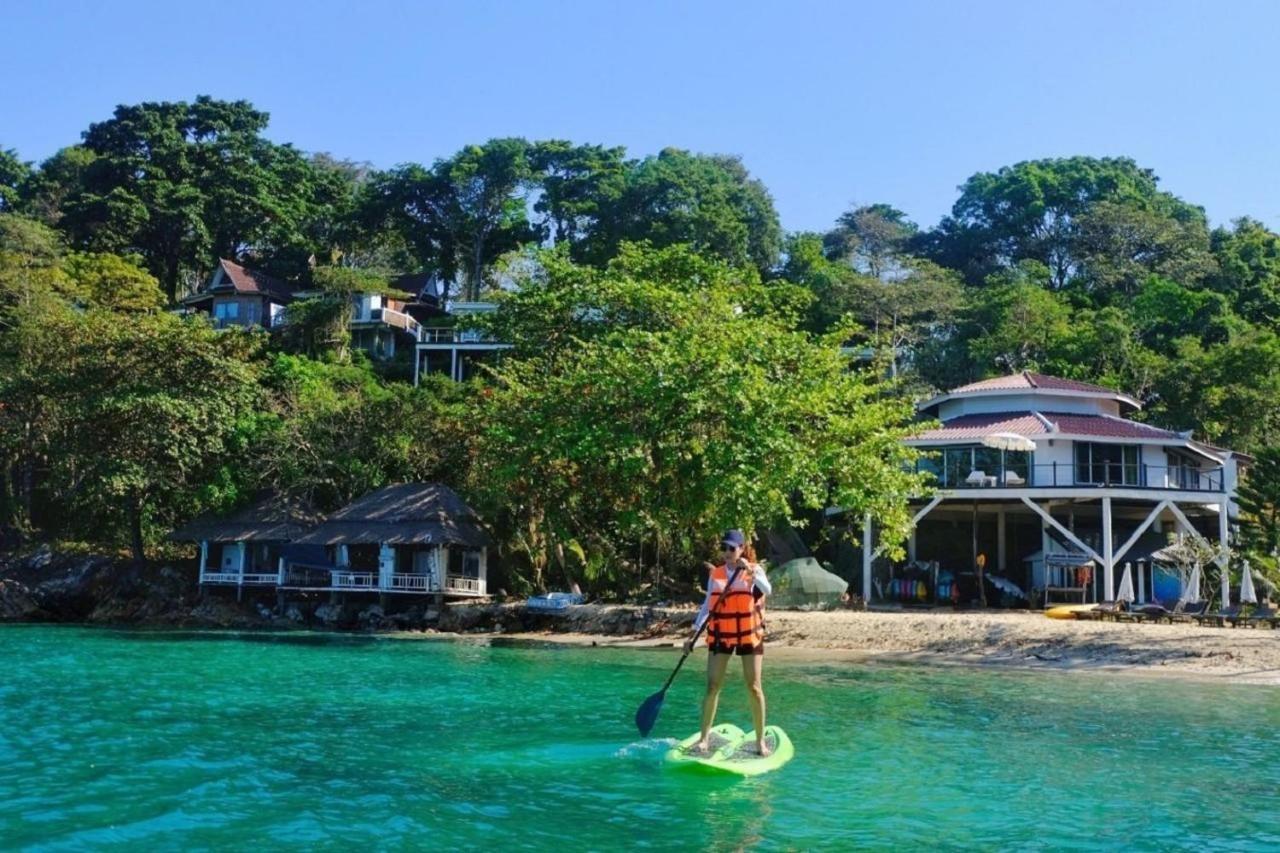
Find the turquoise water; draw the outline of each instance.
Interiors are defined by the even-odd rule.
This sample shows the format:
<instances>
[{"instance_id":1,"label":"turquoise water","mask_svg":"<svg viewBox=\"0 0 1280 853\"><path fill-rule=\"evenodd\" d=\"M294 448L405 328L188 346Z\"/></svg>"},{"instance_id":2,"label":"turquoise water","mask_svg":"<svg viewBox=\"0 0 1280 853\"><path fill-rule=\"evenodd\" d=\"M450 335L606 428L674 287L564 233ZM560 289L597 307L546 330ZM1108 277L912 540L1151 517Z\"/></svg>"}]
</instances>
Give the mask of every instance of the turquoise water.
<instances>
[{"instance_id":1,"label":"turquoise water","mask_svg":"<svg viewBox=\"0 0 1280 853\"><path fill-rule=\"evenodd\" d=\"M798 756L781 771L749 781L712 778L665 769L660 759L668 741L637 738L630 716L676 661L674 653L317 635L172 634L34 626L0 627L0 847L52 849L403 849L411 847L609 849L1019 848L1262 849L1280 846L1280 689L1072 675L897 667L766 663L766 683L773 719L790 731ZM654 735L684 736L695 728L700 674L688 671L673 686ZM722 703L722 718L750 727L741 686L732 682Z\"/></svg>"}]
</instances>

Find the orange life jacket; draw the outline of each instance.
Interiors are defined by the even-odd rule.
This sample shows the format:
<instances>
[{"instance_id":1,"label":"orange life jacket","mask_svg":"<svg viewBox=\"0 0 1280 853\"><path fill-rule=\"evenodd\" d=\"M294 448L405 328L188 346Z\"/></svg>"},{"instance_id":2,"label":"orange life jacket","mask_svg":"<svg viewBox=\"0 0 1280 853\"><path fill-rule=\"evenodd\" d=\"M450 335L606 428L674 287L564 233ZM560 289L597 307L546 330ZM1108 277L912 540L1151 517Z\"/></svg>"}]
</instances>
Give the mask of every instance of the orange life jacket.
<instances>
[{"instance_id":1,"label":"orange life jacket","mask_svg":"<svg viewBox=\"0 0 1280 853\"><path fill-rule=\"evenodd\" d=\"M733 648L739 645L757 645L763 642L763 616L758 602L754 595L754 576L750 569L743 568L734 579L732 587L727 590L729 574L724 564L714 568L711 574L711 597L709 607L710 614L707 635L707 645Z\"/></svg>"}]
</instances>

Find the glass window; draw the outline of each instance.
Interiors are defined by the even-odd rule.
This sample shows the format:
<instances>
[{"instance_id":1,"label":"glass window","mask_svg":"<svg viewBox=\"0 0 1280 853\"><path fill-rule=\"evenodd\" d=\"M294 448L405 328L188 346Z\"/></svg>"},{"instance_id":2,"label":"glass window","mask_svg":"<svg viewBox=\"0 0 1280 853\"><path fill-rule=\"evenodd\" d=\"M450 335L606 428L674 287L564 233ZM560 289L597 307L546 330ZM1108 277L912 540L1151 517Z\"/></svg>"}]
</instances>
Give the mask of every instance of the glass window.
<instances>
[{"instance_id":1,"label":"glass window","mask_svg":"<svg viewBox=\"0 0 1280 853\"><path fill-rule=\"evenodd\" d=\"M921 448L929 454L918 458L916 469L919 472L932 474L938 485L943 485L943 464L944 452L939 449Z\"/></svg>"},{"instance_id":2,"label":"glass window","mask_svg":"<svg viewBox=\"0 0 1280 853\"><path fill-rule=\"evenodd\" d=\"M973 450L974 456L974 469L982 472L988 477L997 477L1000 471L1001 459L1001 452L997 449L985 447L978 447Z\"/></svg>"},{"instance_id":3,"label":"glass window","mask_svg":"<svg viewBox=\"0 0 1280 853\"><path fill-rule=\"evenodd\" d=\"M953 488L964 484L966 479L973 470L973 449L968 447L962 448L947 448L944 457L944 485L948 487Z\"/></svg>"},{"instance_id":4,"label":"glass window","mask_svg":"<svg viewBox=\"0 0 1280 853\"><path fill-rule=\"evenodd\" d=\"M1140 447L1133 445L1123 445L1081 442L1076 442L1075 447L1076 477L1078 483L1101 485L1140 485Z\"/></svg>"}]
</instances>

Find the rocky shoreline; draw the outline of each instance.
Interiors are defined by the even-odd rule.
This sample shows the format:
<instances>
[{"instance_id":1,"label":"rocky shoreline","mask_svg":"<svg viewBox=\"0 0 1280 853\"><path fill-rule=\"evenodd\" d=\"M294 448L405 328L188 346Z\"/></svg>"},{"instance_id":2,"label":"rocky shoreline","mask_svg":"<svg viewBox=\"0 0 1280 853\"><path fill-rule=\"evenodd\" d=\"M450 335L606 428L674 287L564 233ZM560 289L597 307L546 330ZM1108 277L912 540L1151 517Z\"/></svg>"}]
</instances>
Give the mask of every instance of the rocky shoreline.
<instances>
[{"instance_id":1,"label":"rocky shoreline","mask_svg":"<svg viewBox=\"0 0 1280 853\"><path fill-rule=\"evenodd\" d=\"M109 557L56 555L44 549L19 559L0 560L0 621L95 624L144 628L355 631L412 637L439 634L500 636L605 646L673 646L688 633L696 609L691 605L584 604L555 615L529 611L523 601L432 604L387 600L385 609L373 596L355 594L332 600L328 594L289 596L281 606L273 591L246 592L239 602L233 589L198 590L194 565L138 565ZM1280 684L1280 634L1268 628L1224 628L1188 624L1146 624L1049 620L1038 612L929 610L904 612L828 611L799 612L776 609L768 613L768 641L774 657L896 661L1081 671L1157 673L1189 678Z\"/></svg>"},{"instance_id":2,"label":"rocky shoreline","mask_svg":"<svg viewBox=\"0 0 1280 853\"><path fill-rule=\"evenodd\" d=\"M691 608L660 608L625 605L586 605L564 615L529 612L522 603L451 604L443 608L411 602L380 604L370 596L354 594L335 601L325 594L291 595L280 608L274 592L248 589L239 601L233 589L198 590L195 565L142 565L102 555L58 555L44 547L24 556L0 560L0 622L72 623L180 628L295 629L383 632L430 631L461 633L533 633L549 631L617 636L655 636L689 625L694 612Z\"/></svg>"}]
</instances>

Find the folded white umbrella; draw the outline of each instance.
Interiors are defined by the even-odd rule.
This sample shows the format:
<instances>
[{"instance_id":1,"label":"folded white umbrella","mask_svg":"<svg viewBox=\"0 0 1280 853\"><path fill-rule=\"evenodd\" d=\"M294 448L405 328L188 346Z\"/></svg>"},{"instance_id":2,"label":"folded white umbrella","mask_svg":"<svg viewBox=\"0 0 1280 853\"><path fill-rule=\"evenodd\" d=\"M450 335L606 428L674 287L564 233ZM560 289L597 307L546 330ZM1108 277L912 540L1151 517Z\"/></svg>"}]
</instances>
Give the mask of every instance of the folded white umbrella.
<instances>
[{"instance_id":1,"label":"folded white umbrella","mask_svg":"<svg viewBox=\"0 0 1280 853\"><path fill-rule=\"evenodd\" d=\"M1194 566L1183 594L1180 600L1183 602L1195 602L1200 600L1201 596L1200 590L1202 573L1200 564L1197 562Z\"/></svg>"},{"instance_id":2,"label":"folded white umbrella","mask_svg":"<svg viewBox=\"0 0 1280 853\"><path fill-rule=\"evenodd\" d=\"M1135 601L1136 597L1134 591L1131 569L1131 564L1126 562L1121 580L1116 595L1116 601L1121 601L1131 603Z\"/></svg>"},{"instance_id":3,"label":"folded white umbrella","mask_svg":"<svg viewBox=\"0 0 1280 853\"><path fill-rule=\"evenodd\" d=\"M1243 563L1240 599L1240 603L1257 603L1257 598L1251 574L1251 570L1247 561Z\"/></svg>"},{"instance_id":4,"label":"folded white umbrella","mask_svg":"<svg viewBox=\"0 0 1280 853\"><path fill-rule=\"evenodd\" d=\"M982 437L981 442L986 447L1007 451L1028 452L1034 452L1036 448L1035 441L1023 435L1011 432L998 432Z\"/></svg>"}]
</instances>

